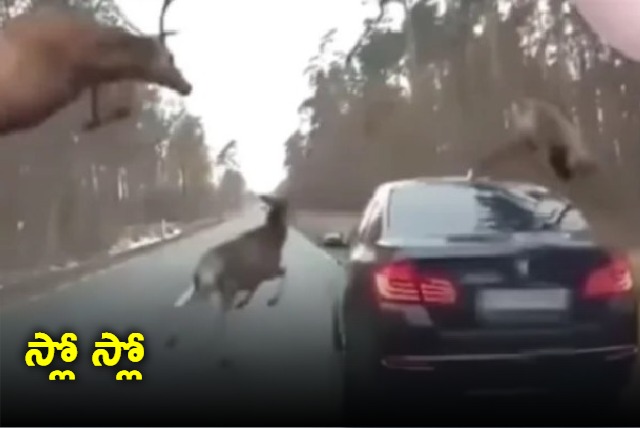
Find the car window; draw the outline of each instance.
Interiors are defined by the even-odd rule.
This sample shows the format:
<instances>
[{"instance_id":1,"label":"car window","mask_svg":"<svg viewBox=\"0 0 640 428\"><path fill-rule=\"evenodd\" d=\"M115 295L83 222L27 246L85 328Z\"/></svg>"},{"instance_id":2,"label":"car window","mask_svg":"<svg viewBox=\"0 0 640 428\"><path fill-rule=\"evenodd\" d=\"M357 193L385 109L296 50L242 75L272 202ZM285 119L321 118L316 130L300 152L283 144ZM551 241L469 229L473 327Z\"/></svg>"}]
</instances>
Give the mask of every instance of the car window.
<instances>
[{"instance_id":1,"label":"car window","mask_svg":"<svg viewBox=\"0 0 640 428\"><path fill-rule=\"evenodd\" d=\"M503 192L485 187L453 183L431 184L416 183L394 189L390 197L389 224L390 233L397 236L421 237L439 235L467 234L481 232L508 232L534 230L539 222L534 207L518 203Z\"/></svg>"}]
</instances>

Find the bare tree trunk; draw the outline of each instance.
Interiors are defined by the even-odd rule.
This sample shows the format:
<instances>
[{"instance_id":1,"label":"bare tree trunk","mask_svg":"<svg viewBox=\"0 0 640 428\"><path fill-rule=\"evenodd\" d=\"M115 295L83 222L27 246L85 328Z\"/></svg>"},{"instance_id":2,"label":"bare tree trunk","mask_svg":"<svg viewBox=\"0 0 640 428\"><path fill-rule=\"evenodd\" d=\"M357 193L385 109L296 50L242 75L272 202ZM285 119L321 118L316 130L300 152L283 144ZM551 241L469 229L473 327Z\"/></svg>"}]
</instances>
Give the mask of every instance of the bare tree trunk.
<instances>
[{"instance_id":1,"label":"bare tree trunk","mask_svg":"<svg viewBox=\"0 0 640 428\"><path fill-rule=\"evenodd\" d=\"M418 82L418 77L417 52L415 31L411 11L411 5L409 4L409 0L401 0L405 16L406 48L407 68L410 93L411 99L421 99L420 94L420 82Z\"/></svg>"}]
</instances>

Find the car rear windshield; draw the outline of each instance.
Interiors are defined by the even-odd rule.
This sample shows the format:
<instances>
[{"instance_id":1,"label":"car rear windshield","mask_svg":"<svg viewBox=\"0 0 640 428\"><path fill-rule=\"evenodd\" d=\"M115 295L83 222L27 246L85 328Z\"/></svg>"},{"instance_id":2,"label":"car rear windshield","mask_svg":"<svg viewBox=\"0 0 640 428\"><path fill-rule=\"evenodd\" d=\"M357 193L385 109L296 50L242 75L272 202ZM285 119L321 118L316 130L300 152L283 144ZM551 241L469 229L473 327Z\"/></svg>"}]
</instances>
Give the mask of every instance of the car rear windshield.
<instances>
[{"instance_id":1,"label":"car rear windshield","mask_svg":"<svg viewBox=\"0 0 640 428\"><path fill-rule=\"evenodd\" d=\"M522 232L540 230L585 230L587 226L582 216L575 209L569 209L561 218L557 217L568 204L558 199L548 198L540 203L534 203L502 189L488 186L465 183L417 183L398 187L392 191L390 198L388 232L395 236L417 237L500 232Z\"/></svg>"}]
</instances>

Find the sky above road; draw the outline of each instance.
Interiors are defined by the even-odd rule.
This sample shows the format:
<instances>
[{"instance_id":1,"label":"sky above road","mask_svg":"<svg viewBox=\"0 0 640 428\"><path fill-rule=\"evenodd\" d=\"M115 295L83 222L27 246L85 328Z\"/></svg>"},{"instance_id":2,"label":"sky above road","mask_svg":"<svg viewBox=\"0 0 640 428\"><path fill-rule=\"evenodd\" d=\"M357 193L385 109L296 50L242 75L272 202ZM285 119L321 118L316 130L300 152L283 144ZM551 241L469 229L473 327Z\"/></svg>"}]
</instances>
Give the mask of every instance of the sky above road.
<instances>
[{"instance_id":1,"label":"sky above road","mask_svg":"<svg viewBox=\"0 0 640 428\"><path fill-rule=\"evenodd\" d=\"M310 57L317 53L320 38L332 27L338 28L338 45L347 48L353 44L362 30L362 18L376 14L375 3L364 6L360 0L236 0L231 1L177 0L167 15L168 27L179 30L181 34L170 41L179 63L195 86L194 93L187 101L190 111L202 117L209 145L215 150L231 139L239 140L241 166L250 186L258 190L270 190L285 176L282 164L284 156L282 143L298 125L297 106L309 93L308 83L303 73ZM640 59L640 44L637 37L640 19L640 9L634 0L575 0L585 17L601 36L630 57ZM162 0L117 0L124 12L137 27L146 32L157 32L159 11ZM445 6L444 0L432 0L433 5Z\"/></svg>"},{"instance_id":2,"label":"sky above road","mask_svg":"<svg viewBox=\"0 0 640 428\"><path fill-rule=\"evenodd\" d=\"M179 30L180 34L170 39L170 44L175 53L177 62L194 85L194 92L186 101L190 111L202 117L208 143L215 151L231 139L238 140L240 161L249 186L259 191L269 191L284 177L283 161L284 157L283 143L299 122L297 111L298 105L309 93L308 79L302 74L310 58L317 53L321 37L332 27L338 27L338 45L347 47L354 43L362 30L362 19L372 12L370 7L363 6L360 0L238 0L230 1L176 0L166 16L166 28ZM119 5L132 22L144 32L157 32L161 0L118 0Z\"/></svg>"}]
</instances>

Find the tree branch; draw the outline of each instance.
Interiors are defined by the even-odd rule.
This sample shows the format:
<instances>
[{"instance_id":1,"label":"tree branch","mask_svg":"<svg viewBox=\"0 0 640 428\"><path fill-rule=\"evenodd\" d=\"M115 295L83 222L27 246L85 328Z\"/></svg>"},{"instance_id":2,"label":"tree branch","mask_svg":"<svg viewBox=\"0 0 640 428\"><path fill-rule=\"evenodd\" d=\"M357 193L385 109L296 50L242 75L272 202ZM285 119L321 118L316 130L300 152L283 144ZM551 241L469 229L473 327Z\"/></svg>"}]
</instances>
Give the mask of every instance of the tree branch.
<instances>
[{"instance_id":1,"label":"tree branch","mask_svg":"<svg viewBox=\"0 0 640 428\"><path fill-rule=\"evenodd\" d=\"M384 17L384 8L387 3L392 0L379 0L379 13L377 17L373 20L367 20L365 30L356 43L346 56L345 61L346 66L349 66L354 55L358 53L363 46L366 41L371 35L376 26L380 24Z\"/></svg>"}]
</instances>

